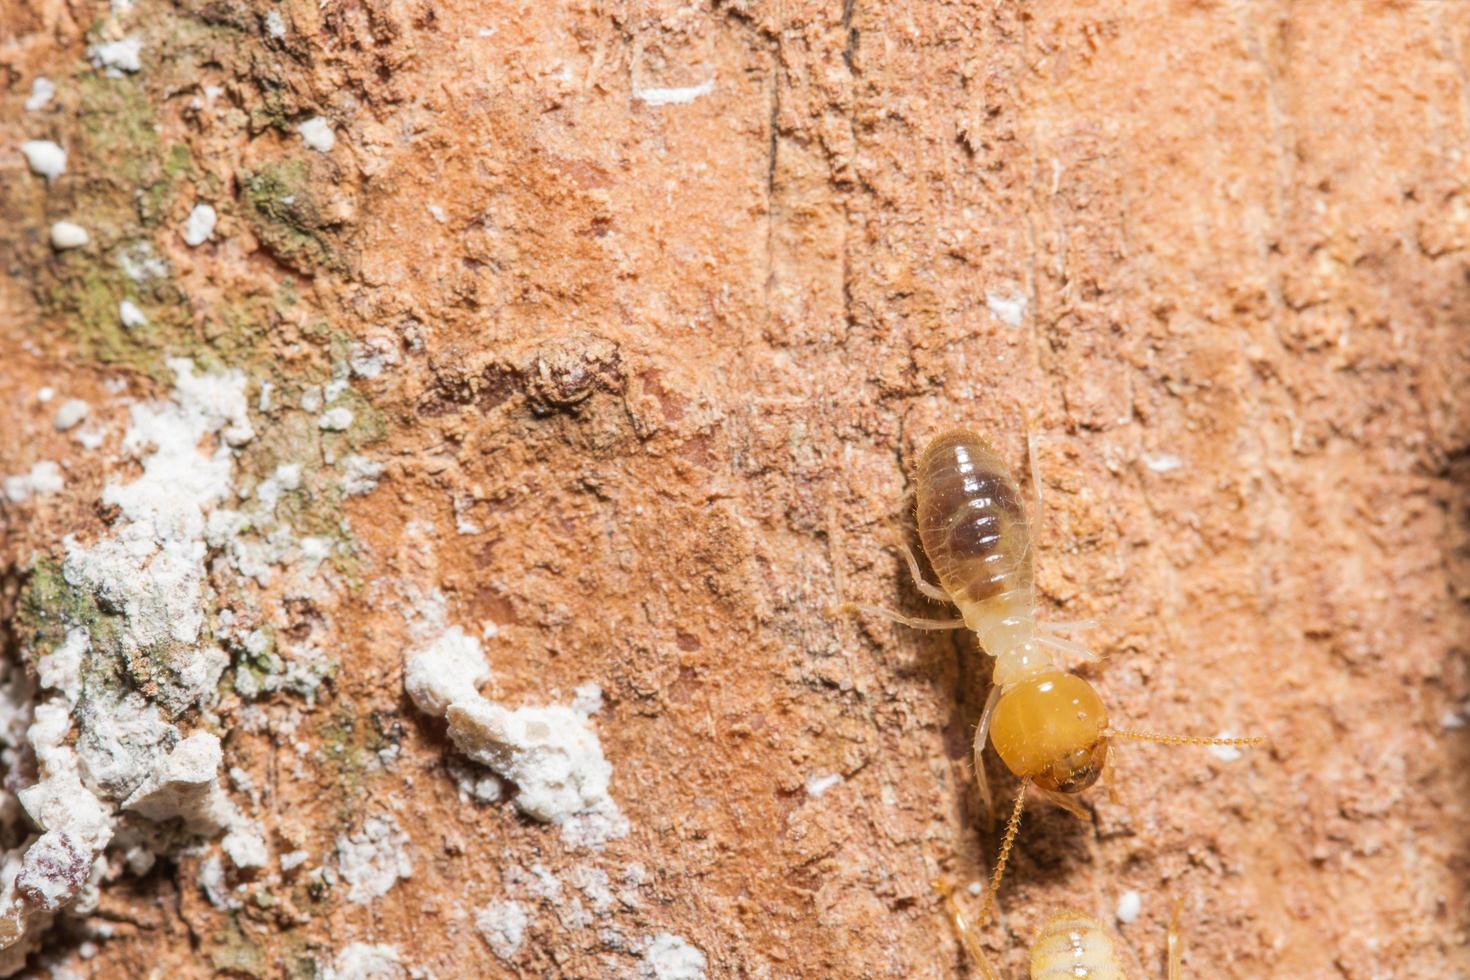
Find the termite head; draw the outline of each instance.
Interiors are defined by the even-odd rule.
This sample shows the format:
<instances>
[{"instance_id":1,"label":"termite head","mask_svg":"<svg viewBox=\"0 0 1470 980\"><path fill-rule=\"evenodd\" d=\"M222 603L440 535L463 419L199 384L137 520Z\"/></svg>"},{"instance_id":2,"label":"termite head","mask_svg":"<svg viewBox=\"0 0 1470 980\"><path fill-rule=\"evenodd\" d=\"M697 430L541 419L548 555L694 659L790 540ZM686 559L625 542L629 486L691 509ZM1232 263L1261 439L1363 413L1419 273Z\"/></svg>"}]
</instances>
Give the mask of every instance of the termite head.
<instances>
[{"instance_id":1,"label":"termite head","mask_svg":"<svg viewBox=\"0 0 1470 980\"><path fill-rule=\"evenodd\" d=\"M990 733L996 751L1013 774L1046 790L1077 794L1091 785L1100 777L1108 754L1107 715L1101 698L1087 681L1073 674L1051 671L1015 684L1001 695L991 720Z\"/></svg>"}]
</instances>

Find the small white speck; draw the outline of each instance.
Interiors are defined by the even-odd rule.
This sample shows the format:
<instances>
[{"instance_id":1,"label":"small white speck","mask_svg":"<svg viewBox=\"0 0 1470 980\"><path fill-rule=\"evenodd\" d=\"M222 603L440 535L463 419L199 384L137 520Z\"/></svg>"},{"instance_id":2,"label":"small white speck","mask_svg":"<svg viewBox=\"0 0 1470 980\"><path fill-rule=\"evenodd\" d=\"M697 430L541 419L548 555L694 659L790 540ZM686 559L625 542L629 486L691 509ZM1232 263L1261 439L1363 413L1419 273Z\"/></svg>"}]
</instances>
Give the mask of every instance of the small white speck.
<instances>
[{"instance_id":1,"label":"small white speck","mask_svg":"<svg viewBox=\"0 0 1470 980\"><path fill-rule=\"evenodd\" d=\"M85 449L90 451L99 448L105 440L105 435L102 431L94 429L79 429L74 436L75 441Z\"/></svg>"},{"instance_id":2,"label":"small white speck","mask_svg":"<svg viewBox=\"0 0 1470 980\"><path fill-rule=\"evenodd\" d=\"M336 137L330 122L325 118L318 116L305 121L298 126L298 131L306 145L317 152L326 153L332 150L336 141Z\"/></svg>"},{"instance_id":3,"label":"small white speck","mask_svg":"<svg viewBox=\"0 0 1470 980\"><path fill-rule=\"evenodd\" d=\"M319 429L329 431L344 431L351 426L353 419L353 413L348 409L340 406L331 409L321 415L318 420Z\"/></svg>"},{"instance_id":4,"label":"small white speck","mask_svg":"<svg viewBox=\"0 0 1470 980\"><path fill-rule=\"evenodd\" d=\"M1208 750L1212 756L1224 762L1232 762L1242 758L1242 752L1236 747L1232 745L1211 745ZM1230 738L1235 737L1228 731L1218 733L1217 738Z\"/></svg>"},{"instance_id":5,"label":"small white speck","mask_svg":"<svg viewBox=\"0 0 1470 980\"><path fill-rule=\"evenodd\" d=\"M89 406L87 402L79 399L68 399L56 411L53 422L54 428L59 432L66 432L78 425L87 415L89 411Z\"/></svg>"},{"instance_id":6,"label":"small white speck","mask_svg":"<svg viewBox=\"0 0 1470 980\"><path fill-rule=\"evenodd\" d=\"M808 795L813 798L819 798L843 780L840 774L833 773L821 775L814 774L806 780L805 789Z\"/></svg>"},{"instance_id":7,"label":"small white speck","mask_svg":"<svg viewBox=\"0 0 1470 980\"><path fill-rule=\"evenodd\" d=\"M1446 710L1440 719L1440 724L1443 730L1457 730L1465 727L1466 721L1462 715L1453 710Z\"/></svg>"},{"instance_id":8,"label":"small white speck","mask_svg":"<svg viewBox=\"0 0 1470 980\"><path fill-rule=\"evenodd\" d=\"M1027 298L1021 293L1007 294L996 292L988 292L986 297L987 307L991 313L1008 325L1016 327L1022 323L1027 309Z\"/></svg>"},{"instance_id":9,"label":"small white speck","mask_svg":"<svg viewBox=\"0 0 1470 980\"><path fill-rule=\"evenodd\" d=\"M87 230L75 223L60 220L52 225L50 231L51 243L56 250L64 250L84 247L91 241Z\"/></svg>"},{"instance_id":10,"label":"small white speck","mask_svg":"<svg viewBox=\"0 0 1470 980\"><path fill-rule=\"evenodd\" d=\"M269 35L274 38L281 38L285 36L286 32L286 26L282 17L279 11L273 9L266 14L265 23L266 28Z\"/></svg>"},{"instance_id":11,"label":"small white speck","mask_svg":"<svg viewBox=\"0 0 1470 980\"><path fill-rule=\"evenodd\" d=\"M1145 462L1148 469L1156 473L1165 473L1180 469L1183 465L1183 461L1175 455L1165 453L1146 457Z\"/></svg>"},{"instance_id":12,"label":"small white speck","mask_svg":"<svg viewBox=\"0 0 1470 980\"><path fill-rule=\"evenodd\" d=\"M977 880L971 882L967 889L968 893L973 897L979 897L983 891L983 883Z\"/></svg>"},{"instance_id":13,"label":"small white speck","mask_svg":"<svg viewBox=\"0 0 1470 980\"><path fill-rule=\"evenodd\" d=\"M54 388L47 386L37 390L37 400L43 403L50 402L55 395Z\"/></svg>"},{"instance_id":14,"label":"small white speck","mask_svg":"<svg viewBox=\"0 0 1470 980\"><path fill-rule=\"evenodd\" d=\"M134 73L141 69L140 55L142 46L141 38L130 37L115 41L88 47L88 57L94 67L103 68L109 77L120 77L122 72Z\"/></svg>"},{"instance_id":15,"label":"small white speck","mask_svg":"<svg viewBox=\"0 0 1470 980\"><path fill-rule=\"evenodd\" d=\"M1141 911L1141 895L1136 891L1130 890L1120 895L1115 911L1115 915L1118 921L1123 924L1131 924L1137 920Z\"/></svg>"},{"instance_id":16,"label":"small white speck","mask_svg":"<svg viewBox=\"0 0 1470 980\"><path fill-rule=\"evenodd\" d=\"M126 328L131 329L146 325L148 321L143 313L132 301L125 299L119 302L119 318L122 325Z\"/></svg>"},{"instance_id":17,"label":"small white speck","mask_svg":"<svg viewBox=\"0 0 1470 980\"><path fill-rule=\"evenodd\" d=\"M214 208L208 204L201 203L195 205L191 211L186 222L183 234L186 244L192 247L197 247L212 238L217 220L217 214Z\"/></svg>"},{"instance_id":18,"label":"small white speck","mask_svg":"<svg viewBox=\"0 0 1470 980\"><path fill-rule=\"evenodd\" d=\"M299 866L307 861L309 857L308 852L303 850L297 850L280 855L279 860L280 868L284 871L289 871Z\"/></svg>"},{"instance_id":19,"label":"small white speck","mask_svg":"<svg viewBox=\"0 0 1470 980\"><path fill-rule=\"evenodd\" d=\"M45 108L55 95L56 89L55 85L47 77L37 77L32 82L31 93L24 104L25 110L29 112L37 112Z\"/></svg>"},{"instance_id":20,"label":"small white speck","mask_svg":"<svg viewBox=\"0 0 1470 980\"><path fill-rule=\"evenodd\" d=\"M21 143L21 151L33 173L46 178L49 184L66 171L67 153L59 144L49 140L32 140Z\"/></svg>"},{"instance_id":21,"label":"small white speck","mask_svg":"<svg viewBox=\"0 0 1470 980\"><path fill-rule=\"evenodd\" d=\"M428 204L427 209L435 221L442 224L446 222L447 218L443 208L435 204Z\"/></svg>"}]
</instances>

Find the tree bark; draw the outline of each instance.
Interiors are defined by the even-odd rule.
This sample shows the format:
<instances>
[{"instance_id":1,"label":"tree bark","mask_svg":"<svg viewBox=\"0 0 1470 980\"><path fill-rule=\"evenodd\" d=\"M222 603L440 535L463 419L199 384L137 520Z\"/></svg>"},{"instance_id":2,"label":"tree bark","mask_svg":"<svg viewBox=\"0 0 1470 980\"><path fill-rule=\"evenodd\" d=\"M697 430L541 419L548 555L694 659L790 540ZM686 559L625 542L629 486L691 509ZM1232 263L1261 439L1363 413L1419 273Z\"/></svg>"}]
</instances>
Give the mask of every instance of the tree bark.
<instances>
[{"instance_id":1,"label":"tree bark","mask_svg":"<svg viewBox=\"0 0 1470 980\"><path fill-rule=\"evenodd\" d=\"M964 425L997 445L1026 484L1028 431L1045 504L1034 529L1040 618L1097 621L1081 638L1103 658L1084 668L1119 726L1191 735L1262 734L1269 744L1239 753L1121 742L1084 822L1038 800L1028 808L985 945L1004 976L1022 975L1036 928L1060 907L1101 919L1138 977L1162 976L1166 925L1177 902L1189 976L1449 976L1468 971L1470 407L1463 390L1470 363L1470 6L1448 3L1080 3L593 3L0 0L0 454L4 645L0 967L63 976L942 977L970 971L931 883L986 880L1001 837L982 812L969 753L992 665L969 633L917 633L831 611L843 599L944 616L910 584L897 543L913 463L933 434ZM1002 814L1018 784L989 759Z\"/></svg>"}]
</instances>

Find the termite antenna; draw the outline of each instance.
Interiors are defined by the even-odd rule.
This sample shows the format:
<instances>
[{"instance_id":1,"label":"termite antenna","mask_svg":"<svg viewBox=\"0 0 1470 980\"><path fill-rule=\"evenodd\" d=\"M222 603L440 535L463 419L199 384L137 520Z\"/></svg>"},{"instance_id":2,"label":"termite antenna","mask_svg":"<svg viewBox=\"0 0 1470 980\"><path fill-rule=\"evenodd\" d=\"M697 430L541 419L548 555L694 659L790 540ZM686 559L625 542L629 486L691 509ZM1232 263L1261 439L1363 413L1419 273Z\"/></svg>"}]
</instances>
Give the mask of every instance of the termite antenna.
<instances>
[{"instance_id":1,"label":"termite antenna","mask_svg":"<svg viewBox=\"0 0 1470 980\"><path fill-rule=\"evenodd\" d=\"M985 902L977 919L977 925L982 925L987 922L995 906L998 892L1013 844L1018 832L1028 783L1023 781L1018 792L991 878L990 888Z\"/></svg>"},{"instance_id":2,"label":"termite antenna","mask_svg":"<svg viewBox=\"0 0 1470 980\"><path fill-rule=\"evenodd\" d=\"M1206 737L1178 735L1109 728L1106 735L1138 741L1143 741L1174 745L1239 746L1252 746L1262 744L1267 740L1262 736L1240 737Z\"/></svg>"}]
</instances>

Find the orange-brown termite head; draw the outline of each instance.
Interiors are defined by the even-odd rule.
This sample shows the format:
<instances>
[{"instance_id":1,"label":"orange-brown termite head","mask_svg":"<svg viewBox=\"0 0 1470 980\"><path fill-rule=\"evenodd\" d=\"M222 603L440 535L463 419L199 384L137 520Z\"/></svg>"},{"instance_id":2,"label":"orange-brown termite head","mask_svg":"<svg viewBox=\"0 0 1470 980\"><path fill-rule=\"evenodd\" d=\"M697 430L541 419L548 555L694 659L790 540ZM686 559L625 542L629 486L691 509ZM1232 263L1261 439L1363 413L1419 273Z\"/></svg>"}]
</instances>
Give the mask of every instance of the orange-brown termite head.
<instances>
[{"instance_id":1,"label":"orange-brown termite head","mask_svg":"<svg viewBox=\"0 0 1470 980\"><path fill-rule=\"evenodd\" d=\"M991 718L990 735L998 755L1013 774L1046 790L1077 794L1093 784L1102 773L1108 755L1108 724L1105 706L1092 685L1075 674L1048 671L1016 684L1002 694Z\"/></svg>"}]
</instances>

